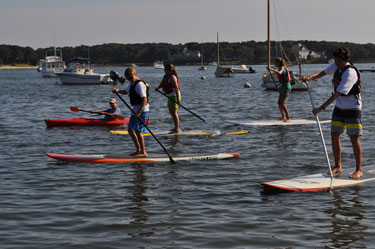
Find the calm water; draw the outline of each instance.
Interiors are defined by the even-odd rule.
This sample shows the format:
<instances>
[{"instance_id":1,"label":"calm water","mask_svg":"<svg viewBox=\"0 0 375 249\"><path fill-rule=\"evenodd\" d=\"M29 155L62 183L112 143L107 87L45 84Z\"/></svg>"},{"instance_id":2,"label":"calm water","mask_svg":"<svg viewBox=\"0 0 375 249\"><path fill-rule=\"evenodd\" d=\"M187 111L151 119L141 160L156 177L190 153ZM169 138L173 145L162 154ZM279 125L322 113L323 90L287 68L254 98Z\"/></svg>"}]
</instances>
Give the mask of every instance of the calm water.
<instances>
[{"instance_id":1,"label":"calm water","mask_svg":"<svg viewBox=\"0 0 375 249\"><path fill-rule=\"evenodd\" d=\"M85 110L107 108L112 86L68 86L56 84L57 79L45 79L35 70L0 70L1 108L3 117L0 121L0 189L0 248L325 248L373 248L375 225L374 221L375 183L334 190L330 192L294 193L264 195L260 182L324 172L327 168L319 135L316 126L272 127L242 127L225 123L224 119L277 119L280 115L276 104L278 93L263 90L260 80L265 66L255 66L258 73L250 75L237 75L231 79L214 78L212 66L205 72L198 71L198 67L178 67L182 84L183 103L221 130L250 129L248 134L235 136L159 138L170 153L219 152L241 152L239 159L154 165L120 164L99 165L95 164L59 163L45 156L45 152L66 153L129 153L135 151L129 137L111 135L108 128L45 128L44 118L92 117L88 113L71 113L68 106L76 106ZM370 165L374 162L375 98L371 93L375 93L375 74L363 73L364 103L363 117L364 135L361 139L363 147L363 165ZM151 128L159 130L172 128L165 97L151 90ZM314 118L311 113L311 105L307 92L294 92L286 102L292 118ZM319 88L313 89L312 93L317 106L331 95L330 77L319 80ZM160 81L163 71L141 66L138 70L141 77L150 83L152 90ZM207 129L203 122L181 109L180 113L182 129ZM343 168L354 168L355 163L349 138L343 135ZM150 137L146 137L147 152L162 152L161 147ZM331 159L333 163L328 125L322 125ZM308 65L304 69L311 73L322 69L327 65ZM320 115L321 119L330 117L333 105ZM128 108L119 103L124 115L129 116ZM99 72L107 72L107 68L95 68ZM114 69L122 74L125 68L109 68ZM247 82L251 82L252 88L242 87ZM370 68L375 65L364 65L360 68ZM199 79L204 74L207 80Z\"/></svg>"}]
</instances>

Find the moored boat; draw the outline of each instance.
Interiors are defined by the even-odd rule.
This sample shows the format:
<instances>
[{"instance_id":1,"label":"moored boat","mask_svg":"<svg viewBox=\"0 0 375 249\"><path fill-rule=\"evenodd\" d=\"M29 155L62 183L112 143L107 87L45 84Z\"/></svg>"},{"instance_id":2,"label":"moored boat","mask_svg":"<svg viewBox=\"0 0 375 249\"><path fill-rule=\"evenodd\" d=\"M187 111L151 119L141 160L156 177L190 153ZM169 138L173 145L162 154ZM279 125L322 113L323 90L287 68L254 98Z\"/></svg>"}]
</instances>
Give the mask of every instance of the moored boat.
<instances>
[{"instance_id":1,"label":"moored boat","mask_svg":"<svg viewBox=\"0 0 375 249\"><path fill-rule=\"evenodd\" d=\"M64 71L66 67L64 62L62 58L62 50L60 49L56 49L54 46L54 49L48 50L46 51L46 55L44 60L40 60L40 71L43 77L56 77L56 73L59 73ZM51 51L53 51L53 54L51 54Z\"/></svg>"},{"instance_id":2,"label":"moored boat","mask_svg":"<svg viewBox=\"0 0 375 249\"><path fill-rule=\"evenodd\" d=\"M90 64L90 59L84 58L74 58L67 68L62 72L56 74L61 82L61 83L66 84L70 84L74 85L79 84L87 85L100 84L105 84L112 83L112 81L109 74L102 74L96 73L91 69Z\"/></svg>"}]
</instances>

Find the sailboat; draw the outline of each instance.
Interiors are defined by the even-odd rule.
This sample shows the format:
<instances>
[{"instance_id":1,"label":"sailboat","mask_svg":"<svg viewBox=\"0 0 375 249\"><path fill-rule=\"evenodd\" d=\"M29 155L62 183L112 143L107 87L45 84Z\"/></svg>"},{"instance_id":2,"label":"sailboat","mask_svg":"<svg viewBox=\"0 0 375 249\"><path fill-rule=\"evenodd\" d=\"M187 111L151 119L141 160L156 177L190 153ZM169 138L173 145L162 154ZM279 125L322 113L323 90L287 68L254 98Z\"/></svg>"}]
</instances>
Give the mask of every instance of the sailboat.
<instances>
[{"instance_id":1,"label":"sailboat","mask_svg":"<svg viewBox=\"0 0 375 249\"><path fill-rule=\"evenodd\" d=\"M279 80L276 74L276 73L265 72L263 76L262 81L263 81L262 86L268 90L277 90L276 86L280 84ZM291 78L291 82L292 90L307 90L305 83L302 81L301 72L301 66L299 63L299 74L296 73L290 70L289 70ZM268 58L268 67L270 67L271 63L271 51L270 30L270 0L267 0L267 36ZM317 86L317 81L313 81L309 82L309 88L313 88Z\"/></svg>"},{"instance_id":2,"label":"sailboat","mask_svg":"<svg viewBox=\"0 0 375 249\"><path fill-rule=\"evenodd\" d=\"M215 76L218 77L233 77L234 73L232 69L229 67L224 67L220 66L219 51L219 35L217 32L217 68L215 72Z\"/></svg>"},{"instance_id":3,"label":"sailboat","mask_svg":"<svg viewBox=\"0 0 375 249\"><path fill-rule=\"evenodd\" d=\"M207 69L205 65L204 67L203 60L203 50L201 45L201 51L200 55L201 59L201 65L199 69L200 70L204 71L205 70Z\"/></svg>"}]
</instances>

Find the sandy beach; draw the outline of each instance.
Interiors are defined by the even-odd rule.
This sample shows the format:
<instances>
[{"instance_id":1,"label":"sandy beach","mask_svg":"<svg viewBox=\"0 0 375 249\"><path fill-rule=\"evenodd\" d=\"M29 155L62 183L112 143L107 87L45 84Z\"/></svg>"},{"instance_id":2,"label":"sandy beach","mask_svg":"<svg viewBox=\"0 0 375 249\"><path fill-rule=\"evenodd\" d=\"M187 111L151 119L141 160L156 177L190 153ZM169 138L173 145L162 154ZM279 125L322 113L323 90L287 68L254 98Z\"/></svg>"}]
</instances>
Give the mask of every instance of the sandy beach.
<instances>
[{"instance_id":1,"label":"sandy beach","mask_svg":"<svg viewBox=\"0 0 375 249\"><path fill-rule=\"evenodd\" d=\"M38 67L31 65L22 64L18 64L14 66L10 65L0 65L0 69L35 69Z\"/></svg>"}]
</instances>

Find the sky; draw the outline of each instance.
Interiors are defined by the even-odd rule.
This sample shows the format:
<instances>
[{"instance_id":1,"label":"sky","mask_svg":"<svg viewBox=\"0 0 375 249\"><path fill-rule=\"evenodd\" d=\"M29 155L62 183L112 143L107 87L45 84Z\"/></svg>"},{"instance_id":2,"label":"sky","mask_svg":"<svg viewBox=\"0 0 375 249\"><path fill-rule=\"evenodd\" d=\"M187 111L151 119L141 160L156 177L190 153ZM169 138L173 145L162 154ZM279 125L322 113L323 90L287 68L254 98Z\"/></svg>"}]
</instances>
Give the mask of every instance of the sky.
<instances>
[{"instance_id":1,"label":"sky","mask_svg":"<svg viewBox=\"0 0 375 249\"><path fill-rule=\"evenodd\" d=\"M54 46L54 40L57 47L87 45L91 46L107 43L135 43L164 42L174 44L193 42L216 42L216 33L219 32L219 41L236 42L255 40L264 42L267 38L267 0L58 0L0 0L0 44L29 46L35 49ZM375 36L373 31L375 0L271 0L271 40L302 40L352 42L357 43L375 43Z\"/></svg>"}]
</instances>

